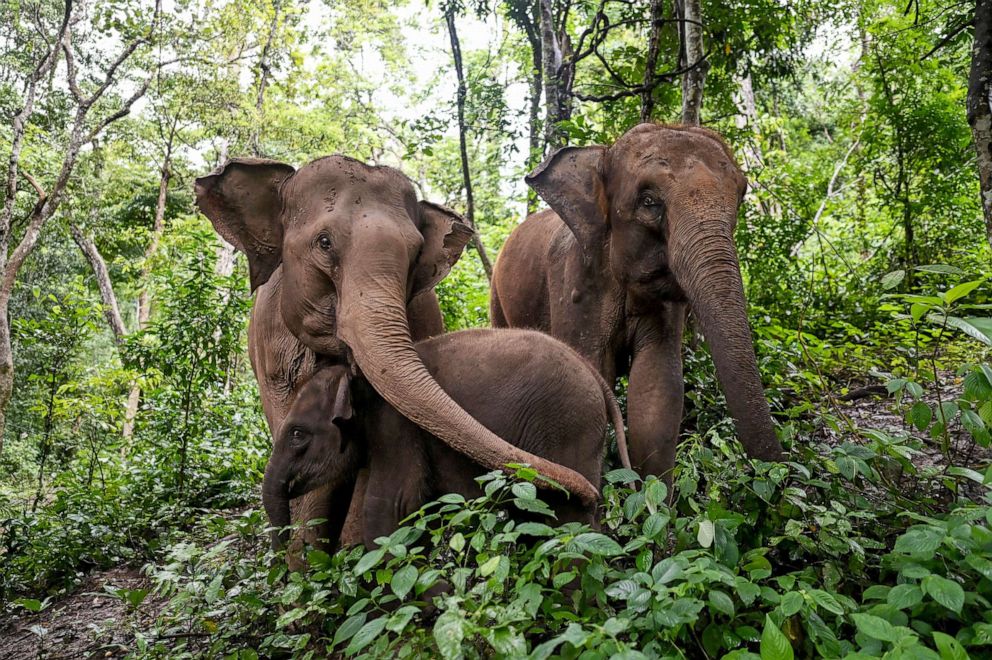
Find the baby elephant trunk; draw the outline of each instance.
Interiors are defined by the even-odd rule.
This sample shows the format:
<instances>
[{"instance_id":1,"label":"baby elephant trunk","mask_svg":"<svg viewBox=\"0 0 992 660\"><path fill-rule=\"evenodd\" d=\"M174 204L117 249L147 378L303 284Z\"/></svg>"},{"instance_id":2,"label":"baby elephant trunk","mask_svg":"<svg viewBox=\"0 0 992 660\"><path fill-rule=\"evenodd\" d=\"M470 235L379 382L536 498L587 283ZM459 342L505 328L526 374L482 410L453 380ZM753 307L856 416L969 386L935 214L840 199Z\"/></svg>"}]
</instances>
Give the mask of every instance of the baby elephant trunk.
<instances>
[{"instance_id":1,"label":"baby elephant trunk","mask_svg":"<svg viewBox=\"0 0 992 660\"><path fill-rule=\"evenodd\" d=\"M289 540L289 532L286 528L290 525L290 508L289 485L285 466L274 460L272 456L266 468L262 488L263 505L270 521L270 525L274 528L271 533L271 544L273 550L278 550L283 548Z\"/></svg>"}]
</instances>

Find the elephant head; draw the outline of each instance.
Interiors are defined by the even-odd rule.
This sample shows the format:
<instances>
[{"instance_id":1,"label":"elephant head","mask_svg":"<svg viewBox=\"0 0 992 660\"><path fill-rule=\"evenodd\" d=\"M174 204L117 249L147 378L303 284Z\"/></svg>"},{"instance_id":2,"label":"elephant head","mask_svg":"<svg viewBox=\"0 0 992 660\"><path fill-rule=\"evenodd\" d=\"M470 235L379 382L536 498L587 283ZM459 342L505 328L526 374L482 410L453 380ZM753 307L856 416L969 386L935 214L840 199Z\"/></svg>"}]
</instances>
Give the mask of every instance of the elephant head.
<instances>
[{"instance_id":1,"label":"elephant head","mask_svg":"<svg viewBox=\"0 0 992 660\"><path fill-rule=\"evenodd\" d=\"M292 404L275 439L273 450L266 468L262 489L264 507L275 530L272 537L273 547L277 549L289 540L285 529L290 523L290 501L324 485L341 486L353 479L365 460L365 449L351 423L353 413L350 389L351 375L347 366L332 366L319 369L295 391Z\"/></svg>"},{"instance_id":2,"label":"elephant head","mask_svg":"<svg viewBox=\"0 0 992 660\"><path fill-rule=\"evenodd\" d=\"M513 447L484 427L451 399L431 376L414 347L406 313L408 303L417 295L430 290L447 274L473 233L456 213L434 204L417 200L412 183L397 169L367 165L344 156L331 156L313 161L297 170L280 162L252 159L232 160L215 172L196 181L197 204L219 233L248 256L252 290L265 283L281 264L279 307L288 329L317 354L340 357L349 351L369 382L399 412L452 447L488 469L505 469L506 463L528 463L589 503L599 497L596 489L578 473Z\"/></svg>"},{"instance_id":3,"label":"elephant head","mask_svg":"<svg viewBox=\"0 0 992 660\"><path fill-rule=\"evenodd\" d=\"M710 346L719 379L742 441L752 456L769 460L780 458L781 449L775 435L756 362L739 265L733 234L747 182L728 147L716 133L705 128L641 124L628 131L611 146L562 147L526 178L528 182L570 228L582 250L584 265L594 273L607 266L626 293L629 307L639 314L649 314L664 301L689 301Z\"/></svg>"}]
</instances>

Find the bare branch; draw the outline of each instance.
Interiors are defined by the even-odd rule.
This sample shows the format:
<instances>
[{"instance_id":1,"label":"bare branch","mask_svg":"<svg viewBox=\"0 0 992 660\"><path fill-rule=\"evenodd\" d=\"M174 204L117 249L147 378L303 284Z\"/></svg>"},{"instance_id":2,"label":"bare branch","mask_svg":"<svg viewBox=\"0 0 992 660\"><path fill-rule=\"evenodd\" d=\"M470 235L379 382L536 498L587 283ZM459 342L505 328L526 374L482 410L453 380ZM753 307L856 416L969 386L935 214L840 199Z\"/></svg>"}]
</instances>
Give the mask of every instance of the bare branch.
<instances>
[{"instance_id":1,"label":"bare branch","mask_svg":"<svg viewBox=\"0 0 992 660\"><path fill-rule=\"evenodd\" d=\"M88 261L95 275L103 304L104 314L109 326L114 334L115 340L119 345L127 334L105 260L99 252L94 242L85 236L81 229L76 224L70 223L70 230L74 240ZM98 209L95 205L94 210Z\"/></svg>"},{"instance_id":2,"label":"bare branch","mask_svg":"<svg viewBox=\"0 0 992 660\"><path fill-rule=\"evenodd\" d=\"M46 192L32 175L26 171L21 170L20 173L31 185L35 190L38 196L40 203L43 203L47 197L47 193Z\"/></svg>"}]
</instances>

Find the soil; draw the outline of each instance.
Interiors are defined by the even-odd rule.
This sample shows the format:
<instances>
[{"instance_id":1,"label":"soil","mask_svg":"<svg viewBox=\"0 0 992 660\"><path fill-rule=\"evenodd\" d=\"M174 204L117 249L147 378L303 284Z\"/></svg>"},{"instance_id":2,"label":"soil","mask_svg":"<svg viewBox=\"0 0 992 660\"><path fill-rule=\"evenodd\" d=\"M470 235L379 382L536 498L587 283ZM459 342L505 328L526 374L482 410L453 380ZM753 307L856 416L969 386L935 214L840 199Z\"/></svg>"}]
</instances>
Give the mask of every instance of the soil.
<instances>
[{"instance_id":1,"label":"soil","mask_svg":"<svg viewBox=\"0 0 992 660\"><path fill-rule=\"evenodd\" d=\"M38 613L21 612L0 618L0 656L9 660L25 660L31 658L62 659L109 658L124 657L133 646L134 630L150 627L165 602L151 593L151 583L134 567L115 567L108 570L91 574L77 590ZM134 610L121 599L107 592L105 587L150 590L140 608Z\"/></svg>"}]
</instances>

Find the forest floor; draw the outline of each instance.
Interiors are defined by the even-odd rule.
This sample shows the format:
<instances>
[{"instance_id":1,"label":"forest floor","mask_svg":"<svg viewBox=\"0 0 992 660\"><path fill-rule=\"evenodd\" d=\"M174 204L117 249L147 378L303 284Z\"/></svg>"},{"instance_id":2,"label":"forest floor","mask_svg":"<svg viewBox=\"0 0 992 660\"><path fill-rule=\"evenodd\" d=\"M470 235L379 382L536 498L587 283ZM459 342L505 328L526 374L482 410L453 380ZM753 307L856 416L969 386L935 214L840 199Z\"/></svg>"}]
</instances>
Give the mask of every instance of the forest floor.
<instances>
[{"instance_id":1,"label":"forest floor","mask_svg":"<svg viewBox=\"0 0 992 660\"><path fill-rule=\"evenodd\" d=\"M92 574L75 590L38 613L19 612L0 616L0 648L4 659L18 660L30 658L101 658L122 657L134 649L135 632L150 629L167 602L154 594L152 582L134 566L119 566ZM907 424L888 395L871 394L849 402L834 401L825 408L840 419L845 417L861 430L875 429L897 437L911 435L922 442L922 450L911 457L917 471L939 470L949 463L938 442ZM950 463L959 466L985 465L992 461L992 452L965 441L961 429L951 429ZM108 589L145 589L150 592L137 610L130 608L123 599L109 593ZM944 402L961 395L961 382L948 373L941 385L940 396ZM841 434L824 426L816 433L818 439L833 447L851 439L851 434ZM936 403L937 393L931 389L928 403ZM895 480L911 479L910 474L892 475Z\"/></svg>"},{"instance_id":2,"label":"forest floor","mask_svg":"<svg viewBox=\"0 0 992 660\"><path fill-rule=\"evenodd\" d=\"M166 601L150 592L139 609L133 611L123 599L110 593L107 589L152 590L150 580L133 567L119 566L91 574L77 589L38 613L18 613L0 619L0 646L3 650L1 655L8 660L25 660L30 658L67 659L124 657L133 647L135 629L145 629L154 622Z\"/></svg>"}]
</instances>

